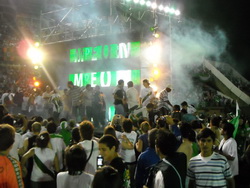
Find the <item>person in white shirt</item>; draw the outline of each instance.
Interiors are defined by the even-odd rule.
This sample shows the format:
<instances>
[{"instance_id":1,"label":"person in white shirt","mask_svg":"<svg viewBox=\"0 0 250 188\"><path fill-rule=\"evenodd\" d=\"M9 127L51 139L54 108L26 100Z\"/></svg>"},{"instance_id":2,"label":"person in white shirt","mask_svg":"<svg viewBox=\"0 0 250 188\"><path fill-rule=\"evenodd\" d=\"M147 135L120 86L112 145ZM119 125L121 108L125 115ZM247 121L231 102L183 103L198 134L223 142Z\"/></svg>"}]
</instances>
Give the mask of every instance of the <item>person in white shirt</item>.
<instances>
[{"instance_id":1,"label":"person in white shirt","mask_svg":"<svg viewBox=\"0 0 250 188\"><path fill-rule=\"evenodd\" d=\"M239 174L238 160L237 145L237 144L234 138L233 139L234 125L228 122L224 124L223 125L221 132L221 133L224 137L221 141L219 147L219 153L226 157L230 166L232 171L232 175L235 176Z\"/></svg>"},{"instance_id":2,"label":"person in white shirt","mask_svg":"<svg viewBox=\"0 0 250 188\"><path fill-rule=\"evenodd\" d=\"M144 88L141 89L140 98L140 105L145 106L147 106L148 103L152 102L152 101L155 97L154 92L152 87L150 87L150 84L148 80L146 78L145 80L144 78L143 83Z\"/></svg>"},{"instance_id":3,"label":"person in white shirt","mask_svg":"<svg viewBox=\"0 0 250 188\"><path fill-rule=\"evenodd\" d=\"M94 126L90 121L86 121L86 120L82 122L81 122L79 126L80 132L81 137L83 141L79 142L79 146L80 145L85 149L87 156L87 162L85 170L86 172L91 174L94 175L96 171L97 167L97 156L99 155L99 151L98 144L93 138L94 132Z\"/></svg>"},{"instance_id":4,"label":"person in white shirt","mask_svg":"<svg viewBox=\"0 0 250 188\"><path fill-rule=\"evenodd\" d=\"M72 187L76 188L80 187L87 188L91 188L91 186L94 176L85 172L84 170L86 165L87 156L85 150L79 145L74 145L66 149L65 157L66 159L66 165L68 169L68 171L64 172L60 172L57 176L57 188L67 188Z\"/></svg>"},{"instance_id":5,"label":"person in white shirt","mask_svg":"<svg viewBox=\"0 0 250 188\"><path fill-rule=\"evenodd\" d=\"M129 81L127 84L128 88L126 92L127 100L128 107L129 111L133 111L135 109L139 106L139 95L137 90L135 89L132 81Z\"/></svg>"}]
</instances>

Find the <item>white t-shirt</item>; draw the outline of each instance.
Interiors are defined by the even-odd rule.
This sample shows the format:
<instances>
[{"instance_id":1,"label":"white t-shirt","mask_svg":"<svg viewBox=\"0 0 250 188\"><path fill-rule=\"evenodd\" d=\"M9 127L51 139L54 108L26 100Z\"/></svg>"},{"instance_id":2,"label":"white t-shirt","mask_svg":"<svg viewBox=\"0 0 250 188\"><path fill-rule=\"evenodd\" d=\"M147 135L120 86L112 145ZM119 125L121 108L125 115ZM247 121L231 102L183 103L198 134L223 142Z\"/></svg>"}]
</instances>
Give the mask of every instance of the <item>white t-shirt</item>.
<instances>
[{"instance_id":1,"label":"white t-shirt","mask_svg":"<svg viewBox=\"0 0 250 188\"><path fill-rule=\"evenodd\" d=\"M139 97L138 91L133 87L129 87L131 88L128 88L126 92L128 107L129 109L137 105L139 105L139 99L138 95Z\"/></svg>"},{"instance_id":2,"label":"white t-shirt","mask_svg":"<svg viewBox=\"0 0 250 188\"><path fill-rule=\"evenodd\" d=\"M145 87L141 89L140 99L141 97L142 101L145 97L146 99L145 98L144 102L142 102L142 106L145 106L150 103L151 100L154 96L153 88L149 87L150 88L145 88ZM147 97L146 97L149 93L150 95Z\"/></svg>"},{"instance_id":3,"label":"white t-shirt","mask_svg":"<svg viewBox=\"0 0 250 188\"><path fill-rule=\"evenodd\" d=\"M44 101L43 97L39 95L37 96L36 96L34 101L36 110L38 112L42 112L43 111Z\"/></svg>"},{"instance_id":4,"label":"white t-shirt","mask_svg":"<svg viewBox=\"0 0 250 188\"><path fill-rule=\"evenodd\" d=\"M52 134L51 137L50 141L52 145L53 150L56 152L58 158L60 170L61 169L63 168L63 153L66 147L65 143L64 142L63 138L55 137L54 138Z\"/></svg>"},{"instance_id":5,"label":"white t-shirt","mask_svg":"<svg viewBox=\"0 0 250 188\"><path fill-rule=\"evenodd\" d=\"M124 161L130 163L135 162L136 160L135 153L134 149L121 149L120 154ZM122 135L126 135L126 136L130 141L131 143L132 141L133 145L135 145L137 137L137 133L134 131L133 131L130 133L123 132ZM122 140L120 140L120 143L122 143Z\"/></svg>"},{"instance_id":6,"label":"white t-shirt","mask_svg":"<svg viewBox=\"0 0 250 188\"><path fill-rule=\"evenodd\" d=\"M22 109L23 111L27 111L29 106L28 102L29 98L30 97L25 97L24 95L22 105Z\"/></svg>"},{"instance_id":7,"label":"white t-shirt","mask_svg":"<svg viewBox=\"0 0 250 188\"><path fill-rule=\"evenodd\" d=\"M68 187L77 188L91 188L91 186L94 176L90 174L83 172L82 174L78 175L69 175L67 170L67 172L60 172L57 176L57 188L70 188Z\"/></svg>"},{"instance_id":8,"label":"white t-shirt","mask_svg":"<svg viewBox=\"0 0 250 188\"><path fill-rule=\"evenodd\" d=\"M84 149L86 153L87 157L88 158L91 152L92 142L93 141L94 145L93 146L93 151L91 156L87 164L86 163L85 172L86 172L94 175L96 171L97 167L97 157L99 154L99 150L98 143L94 140L84 140L84 141L78 143L84 148Z\"/></svg>"},{"instance_id":9,"label":"white t-shirt","mask_svg":"<svg viewBox=\"0 0 250 188\"><path fill-rule=\"evenodd\" d=\"M220 151L222 146L222 152L233 157L234 157L234 161L228 160L228 162L231 168L232 174L234 176L238 175L239 174L238 163L237 145L237 144L234 138L230 138L226 140L222 139L224 140L221 140L219 147L219 149Z\"/></svg>"},{"instance_id":10,"label":"white t-shirt","mask_svg":"<svg viewBox=\"0 0 250 188\"><path fill-rule=\"evenodd\" d=\"M43 149L35 147L35 153L37 156L48 169L52 171L53 169L54 161L55 157L55 153L52 149L48 148L43 148ZM38 182L51 181L54 179L49 175L47 174L42 172L42 171L37 165L35 161L34 160L33 167L31 175L31 180L34 182Z\"/></svg>"},{"instance_id":11,"label":"white t-shirt","mask_svg":"<svg viewBox=\"0 0 250 188\"><path fill-rule=\"evenodd\" d=\"M12 149L11 149L9 154L14 158L19 161L18 150L19 149L23 147L23 142L24 142L21 135L19 133L15 133L15 141L12 147Z\"/></svg>"}]
</instances>

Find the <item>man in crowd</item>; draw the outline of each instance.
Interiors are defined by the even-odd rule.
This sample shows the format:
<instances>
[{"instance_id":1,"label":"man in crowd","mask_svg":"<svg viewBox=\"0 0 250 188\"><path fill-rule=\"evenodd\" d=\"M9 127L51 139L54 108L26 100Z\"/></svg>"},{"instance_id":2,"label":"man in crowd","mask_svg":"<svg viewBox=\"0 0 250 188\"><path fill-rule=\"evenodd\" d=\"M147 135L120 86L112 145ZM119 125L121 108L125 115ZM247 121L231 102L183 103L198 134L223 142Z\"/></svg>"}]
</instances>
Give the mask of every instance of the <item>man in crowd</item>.
<instances>
[{"instance_id":1,"label":"man in crowd","mask_svg":"<svg viewBox=\"0 0 250 188\"><path fill-rule=\"evenodd\" d=\"M68 85L67 83L69 89L68 94L71 100L72 114L73 118L77 121L78 120L78 116L80 116L80 122L83 114L81 114L81 110L82 98L83 94L81 88L77 86L74 85L72 81L68 81Z\"/></svg>"},{"instance_id":2,"label":"man in crowd","mask_svg":"<svg viewBox=\"0 0 250 188\"><path fill-rule=\"evenodd\" d=\"M53 107L50 100L52 94L51 87L47 85L46 87L46 91L43 93L42 97L44 100L44 118L47 118L52 115L53 111Z\"/></svg>"},{"instance_id":3,"label":"man in crowd","mask_svg":"<svg viewBox=\"0 0 250 188\"><path fill-rule=\"evenodd\" d=\"M140 98L140 105L145 106L147 106L148 103L152 102L153 98L154 100L155 95L154 94L153 89L151 86L150 88L150 84L148 80L146 79L143 80L143 84L144 88L141 89Z\"/></svg>"},{"instance_id":4,"label":"man in crowd","mask_svg":"<svg viewBox=\"0 0 250 188\"><path fill-rule=\"evenodd\" d=\"M169 114L171 111L170 106L172 109L173 105L170 103L169 98L168 96L171 91L172 90L170 85L168 85L164 90L160 92L159 102L159 106L158 107L160 111L161 115L169 115Z\"/></svg>"},{"instance_id":5,"label":"man in crowd","mask_svg":"<svg viewBox=\"0 0 250 188\"><path fill-rule=\"evenodd\" d=\"M227 159L223 156L213 151L213 147L215 140L215 134L212 130L208 128L204 128L197 136L198 143L201 149L201 153L195 157L191 158L188 169L187 176L190 178L189 183L189 188L200 187L213 187L230 188L234 188L234 181L230 167Z\"/></svg>"},{"instance_id":6,"label":"man in crowd","mask_svg":"<svg viewBox=\"0 0 250 188\"><path fill-rule=\"evenodd\" d=\"M126 92L124 90L124 80L120 80L119 79L118 84L113 93L114 97L115 113L116 114L120 114L124 116L126 115L125 112L124 105L126 102Z\"/></svg>"},{"instance_id":7,"label":"man in crowd","mask_svg":"<svg viewBox=\"0 0 250 188\"><path fill-rule=\"evenodd\" d=\"M134 87L134 85L132 81L129 81L127 84L128 88L126 92L127 100L128 107L129 111L130 112L136 109L139 105L139 97L138 92Z\"/></svg>"}]
</instances>

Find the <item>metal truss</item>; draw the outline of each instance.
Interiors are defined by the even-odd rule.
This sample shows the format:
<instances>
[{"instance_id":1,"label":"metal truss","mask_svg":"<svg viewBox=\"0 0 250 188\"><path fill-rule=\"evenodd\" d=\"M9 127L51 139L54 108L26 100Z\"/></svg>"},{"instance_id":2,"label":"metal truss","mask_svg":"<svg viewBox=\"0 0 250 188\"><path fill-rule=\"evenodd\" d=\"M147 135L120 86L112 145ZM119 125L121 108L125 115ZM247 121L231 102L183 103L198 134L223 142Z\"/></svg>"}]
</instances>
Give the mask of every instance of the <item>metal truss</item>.
<instances>
[{"instance_id":1,"label":"metal truss","mask_svg":"<svg viewBox=\"0 0 250 188\"><path fill-rule=\"evenodd\" d=\"M96 1L95 4L86 3L75 5L69 7L48 12L44 13L41 13L40 20L40 41L43 45L54 43L83 39L91 37L120 33L124 33L142 29L142 26L145 25L148 27L155 25L156 15L165 17L168 15L163 13L144 8L140 8L126 4L124 0L109 0L109 8L105 10L99 11L103 13L98 13L98 10L94 10L93 8L96 4L97 7L100 1ZM97 14L93 14L87 10L92 8L92 12L97 12Z\"/></svg>"}]
</instances>

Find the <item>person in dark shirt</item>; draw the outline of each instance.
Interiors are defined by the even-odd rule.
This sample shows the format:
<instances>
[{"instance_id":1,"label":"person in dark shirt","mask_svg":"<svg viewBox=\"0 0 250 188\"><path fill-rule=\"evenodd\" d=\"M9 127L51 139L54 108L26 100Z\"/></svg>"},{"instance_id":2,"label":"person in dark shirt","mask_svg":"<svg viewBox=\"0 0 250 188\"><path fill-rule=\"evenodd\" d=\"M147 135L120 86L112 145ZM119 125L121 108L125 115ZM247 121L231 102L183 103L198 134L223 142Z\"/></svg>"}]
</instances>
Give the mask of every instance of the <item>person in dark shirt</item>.
<instances>
[{"instance_id":1,"label":"person in dark shirt","mask_svg":"<svg viewBox=\"0 0 250 188\"><path fill-rule=\"evenodd\" d=\"M119 143L117 139L114 136L110 135L105 135L99 139L99 148L100 154L104 159L105 164L111 166L117 170L118 170L120 181L121 181L124 188L131 186L130 185L130 181L129 172L127 167L122 158L118 156L118 149Z\"/></svg>"}]
</instances>

